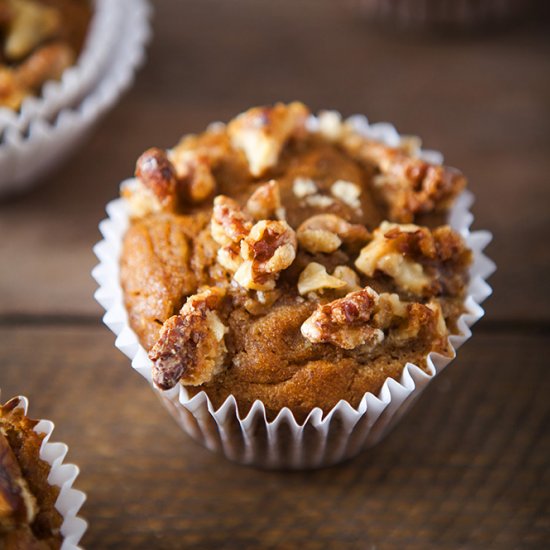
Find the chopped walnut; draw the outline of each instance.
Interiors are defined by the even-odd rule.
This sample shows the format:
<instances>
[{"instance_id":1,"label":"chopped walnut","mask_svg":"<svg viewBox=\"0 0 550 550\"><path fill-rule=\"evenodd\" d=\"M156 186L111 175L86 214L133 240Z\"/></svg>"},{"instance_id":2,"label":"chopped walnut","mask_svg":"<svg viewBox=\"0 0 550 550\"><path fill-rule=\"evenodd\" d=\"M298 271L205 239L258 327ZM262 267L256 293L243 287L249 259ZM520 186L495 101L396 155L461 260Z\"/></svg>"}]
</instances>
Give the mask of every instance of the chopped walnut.
<instances>
[{"instance_id":1,"label":"chopped walnut","mask_svg":"<svg viewBox=\"0 0 550 550\"><path fill-rule=\"evenodd\" d=\"M381 143L364 138L352 132L346 134L341 143L350 154L369 164L374 164L380 173L373 180L374 185L389 208L389 218L393 221L404 223L413 221L415 214L444 210L466 185L466 180L461 172L453 168L433 165L419 158L410 156L405 149L389 147Z\"/></svg>"},{"instance_id":2,"label":"chopped walnut","mask_svg":"<svg viewBox=\"0 0 550 550\"><path fill-rule=\"evenodd\" d=\"M22 63L15 69L15 73L18 85L28 91L36 90L46 81L52 79L59 79L65 69L72 65L74 61L74 54L71 48L66 44L59 42L52 42L40 48L34 52Z\"/></svg>"},{"instance_id":3,"label":"chopped walnut","mask_svg":"<svg viewBox=\"0 0 550 550\"><path fill-rule=\"evenodd\" d=\"M314 262L310 262L302 272L299 277L297 285L299 294L304 295L313 292L322 292L326 289L341 289L347 286L347 283L343 280L335 276L332 276L327 273L326 267L321 264Z\"/></svg>"},{"instance_id":4,"label":"chopped walnut","mask_svg":"<svg viewBox=\"0 0 550 550\"><path fill-rule=\"evenodd\" d=\"M343 180L338 180L331 185L331 194L336 198L356 210L361 210L361 200L360 202L361 189L359 185L355 183Z\"/></svg>"},{"instance_id":5,"label":"chopped walnut","mask_svg":"<svg viewBox=\"0 0 550 550\"><path fill-rule=\"evenodd\" d=\"M282 293L280 289L275 289L270 291L256 291L255 295L248 298L244 301L244 306L247 311L253 315L264 315L280 297Z\"/></svg>"},{"instance_id":6,"label":"chopped walnut","mask_svg":"<svg viewBox=\"0 0 550 550\"><path fill-rule=\"evenodd\" d=\"M345 283L345 286L338 290L344 294L355 291L360 290L361 288L360 280L358 274L354 270L349 267L344 265L340 265L335 268L333 272L333 276L339 279Z\"/></svg>"},{"instance_id":7,"label":"chopped walnut","mask_svg":"<svg viewBox=\"0 0 550 550\"><path fill-rule=\"evenodd\" d=\"M253 108L241 114L228 124L228 132L234 147L243 151L248 161L250 173L254 176L260 176L276 164L283 147L290 137L302 133L305 129L305 123L309 113L306 107L298 101L287 105L279 103L272 107L263 107Z\"/></svg>"},{"instance_id":8,"label":"chopped walnut","mask_svg":"<svg viewBox=\"0 0 550 550\"><path fill-rule=\"evenodd\" d=\"M295 259L297 246L295 232L285 221L262 220L255 224L246 238L241 241L241 255L243 262L235 274L234 279L244 288L255 290L272 290L281 271L289 267Z\"/></svg>"},{"instance_id":9,"label":"chopped walnut","mask_svg":"<svg viewBox=\"0 0 550 550\"><path fill-rule=\"evenodd\" d=\"M285 220L285 212L282 206L281 201L279 185L274 179L269 182L259 186L249 198L246 205L246 209L256 220L269 219L275 217L282 220Z\"/></svg>"},{"instance_id":10,"label":"chopped walnut","mask_svg":"<svg viewBox=\"0 0 550 550\"><path fill-rule=\"evenodd\" d=\"M392 277L397 287L416 296L430 296L443 293L451 295L459 295L465 286L467 275L467 267L471 260L471 253L466 247L461 237L446 225L431 231L427 228L410 224L402 225L383 222L373 235L373 240L363 248L355 263L356 267L367 276L372 277L379 271Z\"/></svg>"},{"instance_id":11,"label":"chopped walnut","mask_svg":"<svg viewBox=\"0 0 550 550\"><path fill-rule=\"evenodd\" d=\"M325 111L320 113L318 117L319 127L319 132L327 139L331 141L336 141L341 138L344 130L344 125L342 122L341 115L335 111Z\"/></svg>"},{"instance_id":12,"label":"chopped walnut","mask_svg":"<svg viewBox=\"0 0 550 550\"><path fill-rule=\"evenodd\" d=\"M62 22L58 10L34 1L21 0L8 2L10 11L11 19L5 41L3 54L10 60L18 60L27 56L42 43L53 37L59 32Z\"/></svg>"},{"instance_id":13,"label":"chopped walnut","mask_svg":"<svg viewBox=\"0 0 550 550\"><path fill-rule=\"evenodd\" d=\"M150 148L141 155L137 161L135 174L137 179L127 182L122 189L122 196L128 201L132 217L137 218L156 212L172 212L176 209L177 201L177 182L174 169L163 150L156 148Z\"/></svg>"},{"instance_id":14,"label":"chopped walnut","mask_svg":"<svg viewBox=\"0 0 550 550\"><path fill-rule=\"evenodd\" d=\"M301 331L303 336L313 343L329 343L348 350L354 349L360 346L369 349L376 347L384 338L383 331L369 324L374 313L376 304L378 300L378 294L372 289L368 287L362 290L351 293L342 298L333 301L327 304L318 306L315 312L302 324Z\"/></svg>"},{"instance_id":15,"label":"chopped walnut","mask_svg":"<svg viewBox=\"0 0 550 550\"><path fill-rule=\"evenodd\" d=\"M401 346L415 339L424 338L429 341L432 349L444 349L448 333L440 306L437 302L433 301L426 305L415 302L402 302L397 294L377 294L370 286L358 291L352 292L341 298L317 307L316 311L303 323L301 330L303 336L313 343L329 343L348 350L360 347L365 351L370 351L385 339L392 345Z\"/></svg>"},{"instance_id":16,"label":"chopped walnut","mask_svg":"<svg viewBox=\"0 0 550 550\"><path fill-rule=\"evenodd\" d=\"M334 198L324 195L318 194L314 194L312 195L308 195L305 197L305 201L308 206L321 209L327 208L335 204Z\"/></svg>"},{"instance_id":17,"label":"chopped walnut","mask_svg":"<svg viewBox=\"0 0 550 550\"><path fill-rule=\"evenodd\" d=\"M173 165L177 175L178 183L178 190L182 196L192 203L198 203L203 201L213 194L216 188L216 182L212 172L212 162L208 155L202 152L194 150L182 150L176 154L172 151L169 152L169 158L173 161Z\"/></svg>"},{"instance_id":18,"label":"chopped walnut","mask_svg":"<svg viewBox=\"0 0 550 550\"><path fill-rule=\"evenodd\" d=\"M301 246L312 253L322 252L325 253L331 253L338 249L343 242L353 246L359 245L365 242L370 238L370 234L364 226L357 224L351 224L339 216L332 214L320 214L311 217L306 220L298 227L297 234L298 241Z\"/></svg>"},{"instance_id":19,"label":"chopped walnut","mask_svg":"<svg viewBox=\"0 0 550 550\"><path fill-rule=\"evenodd\" d=\"M227 330L216 310L220 308L225 294L224 289L210 287L188 298L178 315L172 316L164 323L157 341L148 354L153 364L153 380L156 386L164 390L172 388L180 381L186 385L200 385L210 381L222 370L224 358L227 351L224 341L224 336Z\"/></svg>"},{"instance_id":20,"label":"chopped walnut","mask_svg":"<svg viewBox=\"0 0 550 550\"><path fill-rule=\"evenodd\" d=\"M219 195L214 200L214 204L211 225L211 230L212 236L216 242L222 246L226 246L239 245L242 240L248 235L253 225L252 219L240 206L235 200L223 195Z\"/></svg>"},{"instance_id":21,"label":"chopped walnut","mask_svg":"<svg viewBox=\"0 0 550 550\"><path fill-rule=\"evenodd\" d=\"M306 197L310 195L314 195L318 193L318 188L314 181L308 178L298 177L293 180L293 191L294 195L298 198L302 198Z\"/></svg>"}]
</instances>

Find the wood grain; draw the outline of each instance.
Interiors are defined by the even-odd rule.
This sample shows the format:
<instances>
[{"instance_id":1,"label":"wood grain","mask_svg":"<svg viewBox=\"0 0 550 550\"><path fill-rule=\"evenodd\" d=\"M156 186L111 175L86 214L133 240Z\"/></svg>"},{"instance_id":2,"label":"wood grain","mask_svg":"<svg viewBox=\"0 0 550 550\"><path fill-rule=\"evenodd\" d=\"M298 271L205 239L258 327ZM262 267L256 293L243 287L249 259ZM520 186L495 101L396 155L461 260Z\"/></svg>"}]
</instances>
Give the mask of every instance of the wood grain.
<instances>
[{"instance_id":1,"label":"wood grain","mask_svg":"<svg viewBox=\"0 0 550 550\"><path fill-rule=\"evenodd\" d=\"M77 486L89 494L82 512L91 523L83 544L88 548L326 548L540 548L549 541L548 496L550 437L547 427L550 419L550 375L545 354L549 352L547 334L496 333L481 330L460 352L459 357L432 383L410 413L381 445L340 466L311 473L265 472L235 465L197 445L175 425L140 376L133 372L127 359L112 347L113 337L105 329L84 326L32 327L11 326L0 329L0 359L4 398L23 391L30 397L32 415L50 418L56 422L55 438L70 445L69 459L82 467Z\"/></svg>"}]
</instances>

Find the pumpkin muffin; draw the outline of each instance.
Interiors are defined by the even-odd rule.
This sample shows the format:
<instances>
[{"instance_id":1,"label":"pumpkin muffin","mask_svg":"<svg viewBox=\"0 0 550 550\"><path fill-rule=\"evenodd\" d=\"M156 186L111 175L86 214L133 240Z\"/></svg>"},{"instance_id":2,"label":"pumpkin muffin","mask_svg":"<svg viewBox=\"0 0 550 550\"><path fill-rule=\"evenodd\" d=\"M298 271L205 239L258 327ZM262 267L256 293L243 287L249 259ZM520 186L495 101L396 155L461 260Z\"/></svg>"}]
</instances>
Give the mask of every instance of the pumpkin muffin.
<instances>
[{"instance_id":1,"label":"pumpkin muffin","mask_svg":"<svg viewBox=\"0 0 550 550\"><path fill-rule=\"evenodd\" d=\"M59 494L59 488L48 483L48 477L51 466L39 457L43 436L35 432L34 428L39 421L28 419L19 405L19 398L15 398L0 407L0 548L7 550L25 549L34 550L61 548L62 540L60 529L64 519L54 506Z\"/></svg>"},{"instance_id":2,"label":"pumpkin muffin","mask_svg":"<svg viewBox=\"0 0 550 550\"><path fill-rule=\"evenodd\" d=\"M0 0L0 107L18 110L26 97L39 94L45 81L60 79L64 70L74 64L82 48L91 16L91 8L89 0Z\"/></svg>"},{"instance_id":3,"label":"pumpkin muffin","mask_svg":"<svg viewBox=\"0 0 550 550\"><path fill-rule=\"evenodd\" d=\"M407 361L427 370L426 356L432 351L450 355L448 339L464 309L471 253L460 236L444 223L448 209L467 181L457 169L431 164L419 158L419 141L407 138L394 148L365 137L331 113L322 114L315 125L303 103L253 108L225 124L212 125L203 134L187 136L172 150L149 149L137 160L136 177L121 188L132 220L123 240L120 264L121 282L130 324L151 357L153 382L163 391L182 384L192 396L203 390L217 408L232 394L244 415L256 400L263 402L270 419L286 406L301 420L316 406L328 413L341 399L356 407L366 392L378 393L387 377L399 379Z\"/></svg>"}]
</instances>

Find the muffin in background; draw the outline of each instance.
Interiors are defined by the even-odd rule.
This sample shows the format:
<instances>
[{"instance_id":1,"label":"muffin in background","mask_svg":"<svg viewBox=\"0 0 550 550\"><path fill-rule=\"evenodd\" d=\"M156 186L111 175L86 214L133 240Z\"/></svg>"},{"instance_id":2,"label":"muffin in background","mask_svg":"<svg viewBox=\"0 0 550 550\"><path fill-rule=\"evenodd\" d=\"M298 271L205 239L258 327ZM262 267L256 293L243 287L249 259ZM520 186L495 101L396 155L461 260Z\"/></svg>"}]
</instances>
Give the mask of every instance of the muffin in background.
<instances>
[{"instance_id":1,"label":"muffin in background","mask_svg":"<svg viewBox=\"0 0 550 550\"><path fill-rule=\"evenodd\" d=\"M42 87L48 80L58 80L66 69L74 64L83 46L92 13L90 2L86 0L0 0L0 107L18 110L26 97L39 95Z\"/></svg>"},{"instance_id":2,"label":"muffin in background","mask_svg":"<svg viewBox=\"0 0 550 550\"><path fill-rule=\"evenodd\" d=\"M58 445L56 451L45 453L49 436L54 426L50 423L31 419L26 416L26 399L17 397L0 406L0 547L4 550L46 550L75 548L86 526L85 522L74 516L84 500L84 494L69 488L79 470L74 466L61 464L67 447ZM71 520L65 524L66 516Z\"/></svg>"}]
</instances>

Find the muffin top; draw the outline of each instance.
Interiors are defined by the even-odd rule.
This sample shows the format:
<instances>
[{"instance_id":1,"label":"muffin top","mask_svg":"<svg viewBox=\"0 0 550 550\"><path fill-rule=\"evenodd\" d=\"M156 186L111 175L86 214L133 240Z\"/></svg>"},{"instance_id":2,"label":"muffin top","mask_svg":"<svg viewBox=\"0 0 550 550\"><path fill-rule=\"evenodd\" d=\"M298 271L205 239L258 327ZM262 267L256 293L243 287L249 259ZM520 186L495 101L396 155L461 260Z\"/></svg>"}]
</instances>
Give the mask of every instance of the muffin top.
<instances>
[{"instance_id":1,"label":"muffin top","mask_svg":"<svg viewBox=\"0 0 550 550\"><path fill-rule=\"evenodd\" d=\"M403 139L398 147L390 147L362 135L332 112L313 120L303 103L252 108L226 124L214 124L203 134L187 136L172 150L149 149L137 160L136 177L121 188L132 219L123 241L121 260L121 282L130 322L153 362L153 382L163 390L182 383L192 395L204 389L216 407L233 394L243 415L257 399L263 402L270 417L286 406L302 419L316 406L327 412L342 398L356 407L366 392L378 392L387 377L399 378L407 361L425 368L428 352L449 353L448 334L456 330L456 320L462 312L471 254L460 236L444 224L448 208L467 182L459 171L420 160L418 139Z\"/></svg>"},{"instance_id":2,"label":"muffin top","mask_svg":"<svg viewBox=\"0 0 550 550\"><path fill-rule=\"evenodd\" d=\"M54 507L59 493L59 488L48 484L47 480L50 470L49 464L39 458L43 435L36 433L33 429L39 421L28 419L18 406L20 402L19 398L15 398L0 407L0 547L6 550L13 550L22 548L36 550L60 548L62 540L60 532L62 517Z\"/></svg>"},{"instance_id":3,"label":"muffin top","mask_svg":"<svg viewBox=\"0 0 550 550\"><path fill-rule=\"evenodd\" d=\"M74 63L82 47L91 15L89 0L0 0L0 106L18 110L26 96L38 94L45 81L59 79L65 69Z\"/></svg>"}]
</instances>

